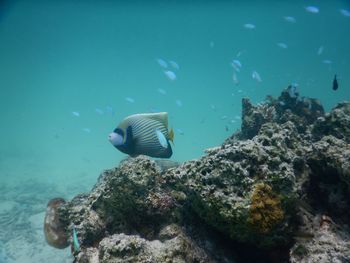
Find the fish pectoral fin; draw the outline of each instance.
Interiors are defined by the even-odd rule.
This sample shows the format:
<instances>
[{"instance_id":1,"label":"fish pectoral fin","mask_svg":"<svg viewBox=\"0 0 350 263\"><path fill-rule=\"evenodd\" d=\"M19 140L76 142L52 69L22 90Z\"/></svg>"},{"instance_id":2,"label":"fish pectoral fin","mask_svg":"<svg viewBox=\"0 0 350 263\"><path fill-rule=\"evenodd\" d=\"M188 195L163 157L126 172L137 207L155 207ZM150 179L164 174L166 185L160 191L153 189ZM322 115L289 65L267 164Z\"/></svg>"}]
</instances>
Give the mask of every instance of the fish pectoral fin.
<instances>
[{"instance_id":1,"label":"fish pectoral fin","mask_svg":"<svg viewBox=\"0 0 350 263\"><path fill-rule=\"evenodd\" d=\"M173 145L175 145L174 142L174 131L172 127L168 132L168 140L171 141Z\"/></svg>"}]
</instances>

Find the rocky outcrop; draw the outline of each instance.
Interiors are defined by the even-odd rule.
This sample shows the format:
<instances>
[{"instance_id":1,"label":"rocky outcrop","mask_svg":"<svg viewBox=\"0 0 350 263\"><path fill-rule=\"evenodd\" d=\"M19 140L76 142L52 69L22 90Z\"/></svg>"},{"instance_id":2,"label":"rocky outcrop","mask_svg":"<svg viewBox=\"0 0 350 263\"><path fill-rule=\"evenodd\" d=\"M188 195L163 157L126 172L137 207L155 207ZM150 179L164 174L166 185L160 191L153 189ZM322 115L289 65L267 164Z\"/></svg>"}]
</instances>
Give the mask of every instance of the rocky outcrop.
<instances>
[{"instance_id":1,"label":"rocky outcrop","mask_svg":"<svg viewBox=\"0 0 350 263\"><path fill-rule=\"evenodd\" d=\"M349 180L350 150L349 144L350 103L339 104L329 113L325 113L319 100L301 97L291 85L277 99L270 97L265 103L255 106L247 99L243 100L242 130L231 136L220 146L207 150L207 156L180 164L169 161L154 161L147 157L141 156L123 161L117 168L105 171L89 194L81 195L61 205L57 212L69 242L72 242L72 229L76 230L81 249L73 251L75 262L285 262L316 262L320 259L350 261L348 231L346 223L349 219ZM337 250L333 251L329 241L335 242Z\"/></svg>"}]
</instances>

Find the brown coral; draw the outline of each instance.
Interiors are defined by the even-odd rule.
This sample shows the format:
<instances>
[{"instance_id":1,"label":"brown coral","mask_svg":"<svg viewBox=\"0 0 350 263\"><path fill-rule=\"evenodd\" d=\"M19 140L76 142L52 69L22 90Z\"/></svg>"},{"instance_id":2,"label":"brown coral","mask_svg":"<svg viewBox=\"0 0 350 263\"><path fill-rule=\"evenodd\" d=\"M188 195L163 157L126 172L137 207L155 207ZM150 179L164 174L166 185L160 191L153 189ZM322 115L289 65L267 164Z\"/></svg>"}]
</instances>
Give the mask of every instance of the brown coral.
<instances>
[{"instance_id":1,"label":"brown coral","mask_svg":"<svg viewBox=\"0 0 350 263\"><path fill-rule=\"evenodd\" d=\"M255 184L255 188L252 194L251 199L251 204L249 210L248 223L252 225L257 232L264 234L268 232L278 223L284 218L284 213L281 206L281 201L278 195L272 191L271 186L263 183Z\"/></svg>"}]
</instances>

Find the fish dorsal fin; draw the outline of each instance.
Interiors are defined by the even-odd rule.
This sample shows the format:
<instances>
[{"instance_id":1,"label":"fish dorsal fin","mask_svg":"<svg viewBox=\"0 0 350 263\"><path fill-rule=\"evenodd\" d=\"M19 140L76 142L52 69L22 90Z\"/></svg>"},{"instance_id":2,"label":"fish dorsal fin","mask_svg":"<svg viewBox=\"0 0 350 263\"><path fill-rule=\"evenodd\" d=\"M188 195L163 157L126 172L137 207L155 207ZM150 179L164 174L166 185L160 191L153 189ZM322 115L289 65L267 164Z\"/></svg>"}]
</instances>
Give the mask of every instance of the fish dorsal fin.
<instances>
[{"instance_id":1,"label":"fish dorsal fin","mask_svg":"<svg viewBox=\"0 0 350 263\"><path fill-rule=\"evenodd\" d=\"M132 117L136 117L145 118L152 120L155 120L160 122L164 125L167 130L168 128L168 113L166 112L161 112L157 113L145 113L132 115Z\"/></svg>"}]
</instances>

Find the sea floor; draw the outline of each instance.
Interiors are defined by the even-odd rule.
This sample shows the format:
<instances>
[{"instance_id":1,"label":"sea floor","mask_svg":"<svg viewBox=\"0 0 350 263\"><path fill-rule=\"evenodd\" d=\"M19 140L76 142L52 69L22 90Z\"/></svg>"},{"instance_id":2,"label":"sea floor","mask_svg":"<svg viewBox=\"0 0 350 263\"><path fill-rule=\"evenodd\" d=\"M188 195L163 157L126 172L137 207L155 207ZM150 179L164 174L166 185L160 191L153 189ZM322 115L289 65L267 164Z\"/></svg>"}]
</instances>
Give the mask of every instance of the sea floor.
<instances>
[{"instance_id":1,"label":"sea floor","mask_svg":"<svg viewBox=\"0 0 350 263\"><path fill-rule=\"evenodd\" d=\"M46 243L43 230L43 225L46 207L49 198L53 196L60 196L67 197L71 194L68 191L64 192L55 185L49 183L45 183L32 179L24 180L20 183L8 183L0 185L0 225L4 227L0 227L0 263L10 263L14 262L19 263L46 262L57 263L72 262L72 258L69 248L63 250L59 250L51 247Z\"/></svg>"}]
</instances>

